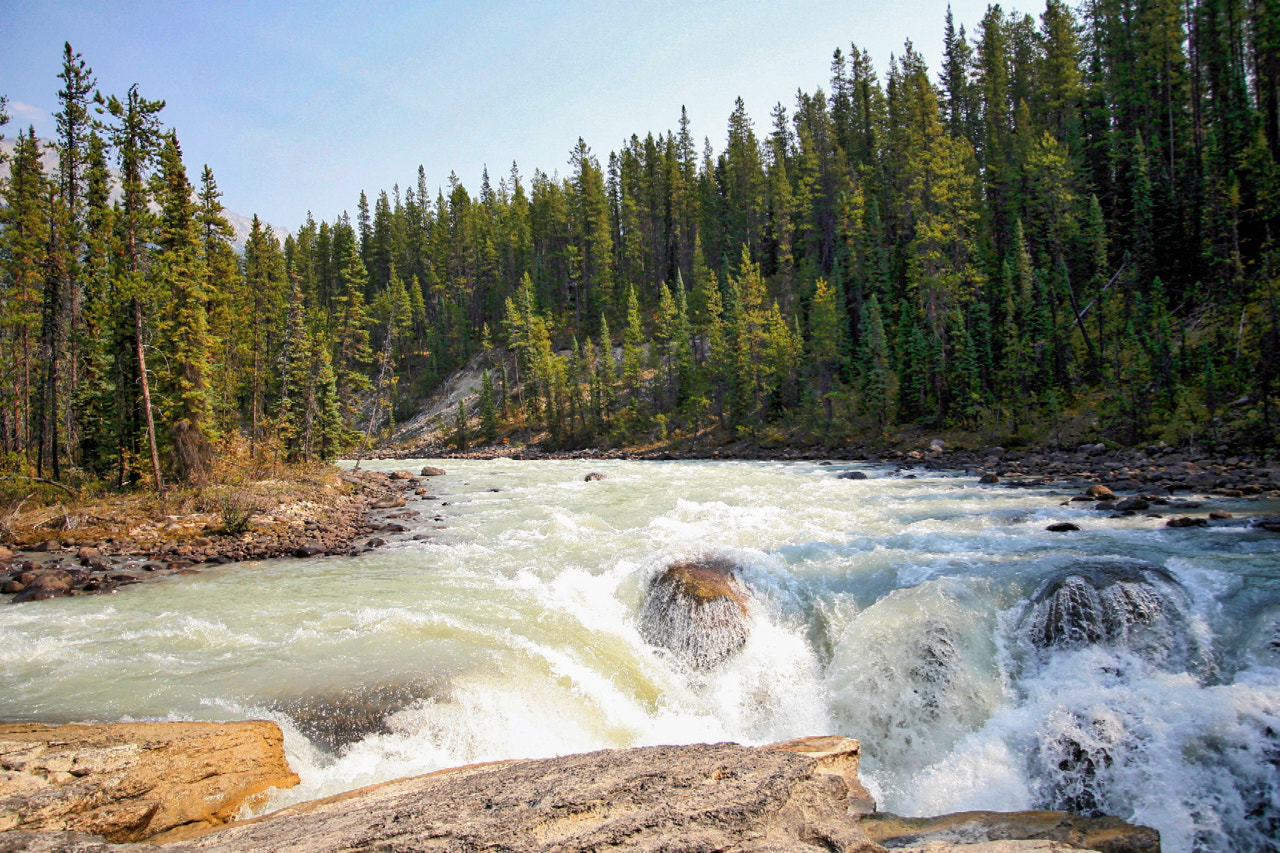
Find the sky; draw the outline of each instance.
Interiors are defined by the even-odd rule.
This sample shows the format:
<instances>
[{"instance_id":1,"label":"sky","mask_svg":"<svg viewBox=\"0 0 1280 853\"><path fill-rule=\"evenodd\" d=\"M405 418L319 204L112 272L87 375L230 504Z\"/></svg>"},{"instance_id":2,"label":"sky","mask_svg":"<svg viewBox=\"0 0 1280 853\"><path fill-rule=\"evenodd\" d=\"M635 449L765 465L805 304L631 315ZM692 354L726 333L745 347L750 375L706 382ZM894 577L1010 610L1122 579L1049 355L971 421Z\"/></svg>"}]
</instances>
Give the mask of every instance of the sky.
<instances>
[{"instance_id":1,"label":"sky","mask_svg":"<svg viewBox=\"0 0 1280 853\"><path fill-rule=\"evenodd\" d=\"M891 58L909 38L937 75L947 0L890 3L861 0L663 0L527 2L317 2L0 0L0 94L9 97L9 137L31 124L40 137L53 138L63 42L84 57L104 94L122 95L135 83L144 98L166 100L161 120L176 130L193 182L207 163L213 171L227 208L293 232L311 211L319 222L354 211L362 189L373 202L379 191L416 186L419 164L433 192L454 173L475 194L487 165L494 187L517 163L526 183L535 169L566 176L570 150L582 136L602 163L631 136L675 130L684 105L695 137L721 151L735 98L742 97L760 135L768 131L776 102L792 109L797 91L828 90L832 52L855 44L869 52L883 81ZM973 33L987 5L976 0L951 0L956 22Z\"/></svg>"}]
</instances>

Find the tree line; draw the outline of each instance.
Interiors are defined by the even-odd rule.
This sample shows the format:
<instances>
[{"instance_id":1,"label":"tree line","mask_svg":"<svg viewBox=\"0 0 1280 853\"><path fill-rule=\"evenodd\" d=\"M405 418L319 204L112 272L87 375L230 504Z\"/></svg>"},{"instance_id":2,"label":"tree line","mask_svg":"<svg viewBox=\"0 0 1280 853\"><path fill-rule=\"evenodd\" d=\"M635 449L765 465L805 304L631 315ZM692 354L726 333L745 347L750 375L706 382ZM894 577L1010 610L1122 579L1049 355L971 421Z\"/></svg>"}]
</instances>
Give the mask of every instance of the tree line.
<instances>
[{"instance_id":1,"label":"tree line","mask_svg":"<svg viewBox=\"0 0 1280 853\"><path fill-rule=\"evenodd\" d=\"M1274 238L1280 215L1280 0L1091 0L1076 8L1051 0L1037 17L992 6L970 32L946 15L942 67L933 73L909 42L880 78L864 49L835 50L828 85L774 107L770 128L757 130L739 99L720 148L695 140L683 109L675 130L632 136L602 160L579 138L563 175L511 170L472 194L455 175L433 192L421 166L413 184L359 197L355 215L305 223L282 241L257 219L241 257L233 252L212 172L188 184L176 136L159 123L162 102L97 95L91 73L68 45L64 53L55 174L42 174L37 139L19 131L0 226L0 447L12 462L55 474L66 464L117 480L198 478L218 442L245 441L252 452L320 459L388 431L459 366L490 356L481 395L444 430L460 441L519 426L561 445L639 442L711 430L758 440L849 441L910 424L983 428L1011 436L1082 407L1096 410L1099 432L1120 441L1225 439L1275 447L1280 371L1280 310ZM109 156L120 184L111 196Z\"/></svg>"}]
</instances>

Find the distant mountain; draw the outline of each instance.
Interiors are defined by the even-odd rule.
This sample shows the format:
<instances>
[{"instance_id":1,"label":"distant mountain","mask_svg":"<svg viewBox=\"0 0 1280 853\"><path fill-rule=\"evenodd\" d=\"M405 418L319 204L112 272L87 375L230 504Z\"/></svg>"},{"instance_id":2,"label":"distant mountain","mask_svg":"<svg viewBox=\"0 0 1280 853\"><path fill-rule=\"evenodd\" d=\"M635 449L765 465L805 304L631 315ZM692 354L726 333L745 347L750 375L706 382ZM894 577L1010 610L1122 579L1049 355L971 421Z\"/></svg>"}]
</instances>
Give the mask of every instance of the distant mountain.
<instances>
[{"instance_id":1,"label":"distant mountain","mask_svg":"<svg viewBox=\"0 0 1280 853\"><path fill-rule=\"evenodd\" d=\"M230 209L224 209L223 214L233 230L232 243L237 253L242 253L251 230L252 216L247 217ZM0 165L0 179L7 178L9 170L7 159L11 156L16 144L15 136L8 134L0 142L0 152L6 162ZM57 155L49 140L38 139L44 149L42 161L46 174L52 175L57 166ZM291 233L285 229L272 225L273 230L278 239L282 240ZM113 182L112 201L116 200L119 193L118 182ZM112 175L117 174L113 168Z\"/></svg>"}]
</instances>

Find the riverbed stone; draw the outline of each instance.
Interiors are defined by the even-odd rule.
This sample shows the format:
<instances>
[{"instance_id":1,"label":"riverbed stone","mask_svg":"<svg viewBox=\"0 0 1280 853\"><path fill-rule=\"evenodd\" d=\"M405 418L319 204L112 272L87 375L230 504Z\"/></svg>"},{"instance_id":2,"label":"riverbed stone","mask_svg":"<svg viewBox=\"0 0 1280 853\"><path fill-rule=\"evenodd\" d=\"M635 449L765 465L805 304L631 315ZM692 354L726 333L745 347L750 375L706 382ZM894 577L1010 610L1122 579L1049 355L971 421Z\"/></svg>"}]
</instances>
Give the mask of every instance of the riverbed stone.
<instances>
[{"instance_id":1,"label":"riverbed stone","mask_svg":"<svg viewBox=\"0 0 1280 853\"><path fill-rule=\"evenodd\" d=\"M291 787L299 782L284 758L282 732L274 722L254 721L227 723L142 723L48 726L37 724L0 724L0 769L7 774L0 782L0 829L88 832L115 842L139 842L185 825L218 825L234 817L243 805L261 801L270 787Z\"/></svg>"},{"instance_id":2,"label":"riverbed stone","mask_svg":"<svg viewBox=\"0 0 1280 853\"><path fill-rule=\"evenodd\" d=\"M446 475L446 471L442 468L430 466L424 466L420 472L420 476L425 477L429 477L442 476Z\"/></svg>"},{"instance_id":3,"label":"riverbed stone","mask_svg":"<svg viewBox=\"0 0 1280 853\"><path fill-rule=\"evenodd\" d=\"M585 475L584 480L585 482L601 481L607 478L606 474L599 472L591 472Z\"/></svg>"}]
</instances>

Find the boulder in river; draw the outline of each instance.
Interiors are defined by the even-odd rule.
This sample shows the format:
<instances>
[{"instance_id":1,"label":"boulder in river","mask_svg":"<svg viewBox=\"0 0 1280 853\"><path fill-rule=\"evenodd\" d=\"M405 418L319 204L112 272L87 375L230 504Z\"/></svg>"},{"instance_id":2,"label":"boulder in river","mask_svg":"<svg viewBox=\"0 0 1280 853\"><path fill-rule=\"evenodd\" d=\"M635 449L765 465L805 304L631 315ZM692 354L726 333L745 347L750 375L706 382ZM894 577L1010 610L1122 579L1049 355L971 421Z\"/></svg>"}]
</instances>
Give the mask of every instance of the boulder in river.
<instances>
[{"instance_id":1,"label":"boulder in river","mask_svg":"<svg viewBox=\"0 0 1280 853\"><path fill-rule=\"evenodd\" d=\"M648 643L671 651L680 661L695 669L709 669L722 662L745 644L749 631L749 617L746 605L749 593L739 578L737 566L726 558L702 557L671 564L659 573L650 584L640 618L640 633Z\"/></svg>"},{"instance_id":2,"label":"boulder in river","mask_svg":"<svg viewBox=\"0 0 1280 853\"><path fill-rule=\"evenodd\" d=\"M868 479L867 475L861 471L853 470L842 473L837 476L837 479L850 480L863 480Z\"/></svg>"},{"instance_id":3,"label":"boulder in river","mask_svg":"<svg viewBox=\"0 0 1280 853\"><path fill-rule=\"evenodd\" d=\"M1189 663L1188 656L1194 651L1187 618L1189 603L1187 594L1167 571L1156 565L1135 561L1097 561L1082 562L1057 572L1045 580L1031 598L1020 620L1020 629L1036 648L1068 650L1093 645L1107 645L1126 648L1158 666L1174 656L1184 664Z\"/></svg>"},{"instance_id":4,"label":"boulder in river","mask_svg":"<svg viewBox=\"0 0 1280 853\"><path fill-rule=\"evenodd\" d=\"M604 473L596 472L590 472L584 476L584 481L589 482L606 480L606 476Z\"/></svg>"},{"instance_id":5,"label":"boulder in river","mask_svg":"<svg viewBox=\"0 0 1280 853\"><path fill-rule=\"evenodd\" d=\"M421 469L420 474L421 477L429 477L442 476L446 474L445 470L441 468L430 466L426 466Z\"/></svg>"}]
</instances>

